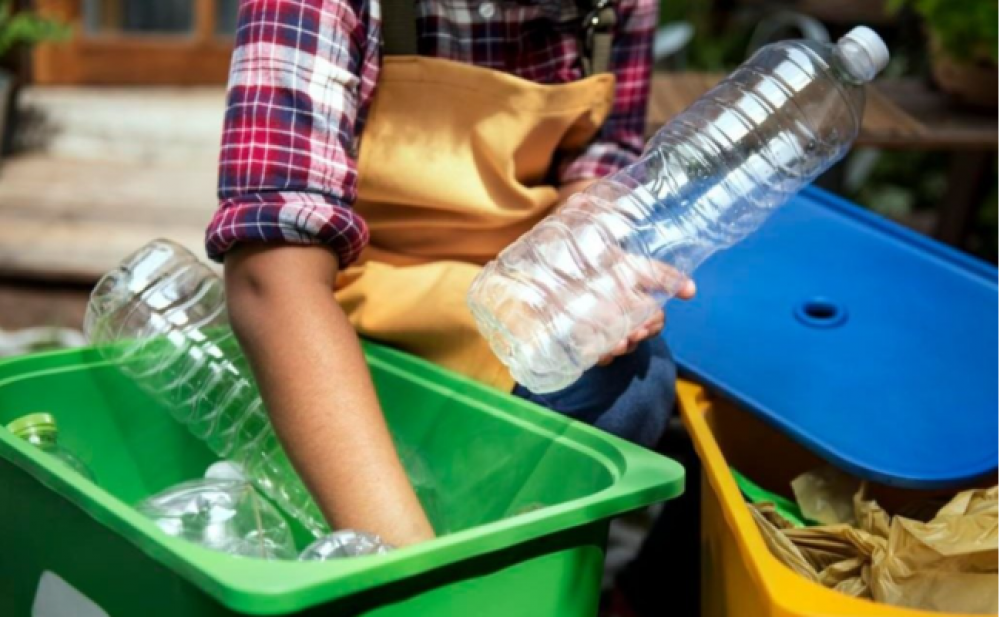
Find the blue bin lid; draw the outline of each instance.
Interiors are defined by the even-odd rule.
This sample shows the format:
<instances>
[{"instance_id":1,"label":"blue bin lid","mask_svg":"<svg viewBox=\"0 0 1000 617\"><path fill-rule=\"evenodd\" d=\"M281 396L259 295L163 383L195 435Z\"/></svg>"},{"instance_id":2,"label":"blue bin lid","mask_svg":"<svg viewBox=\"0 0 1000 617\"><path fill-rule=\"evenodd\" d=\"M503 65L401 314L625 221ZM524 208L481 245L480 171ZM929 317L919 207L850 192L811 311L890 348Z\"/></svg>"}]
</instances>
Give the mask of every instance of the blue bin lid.
<instances>
[{"instance_id":1,"label":"blue bin lid","mask_svg":"<svg viewBox=\"0 0 1000 617\"><path fill-rule=\"evenodd\" d=\"M858 476L899 486L928 488L952 486L997 470L998 289L996 268L910 231L813 187L783 207L756 233L742 243L709 259L694 275L699 291L695 300L668 302L666 337L683 372L741 404L832 463Z\"/></svg>"}]
</instances>

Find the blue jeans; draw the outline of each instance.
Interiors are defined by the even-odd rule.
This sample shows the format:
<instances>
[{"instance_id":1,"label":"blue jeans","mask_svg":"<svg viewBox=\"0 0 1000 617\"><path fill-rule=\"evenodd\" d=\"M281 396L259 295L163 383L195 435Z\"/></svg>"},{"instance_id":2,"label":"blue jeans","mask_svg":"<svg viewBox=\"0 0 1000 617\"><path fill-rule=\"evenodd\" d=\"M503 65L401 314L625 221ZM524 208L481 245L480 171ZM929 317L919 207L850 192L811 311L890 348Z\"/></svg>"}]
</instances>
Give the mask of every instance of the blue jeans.
<instances>
[{"instance_id":1,"label":"blue jeans","mask_svg":"<svg viewBox=\"0 0 1000 617\"><path fill-rule=\"evenodd\" d=\"M654 446L663 433L674 404L676 368L668 347L662 337L654 337L643 342L630 354L617 358L608 366L591 368L576 382L563 390L542 395L534 394L519 384L515 386L512 394L580 421L588 423L615 435L647 447Z\"/></svg>"}]
</instances>

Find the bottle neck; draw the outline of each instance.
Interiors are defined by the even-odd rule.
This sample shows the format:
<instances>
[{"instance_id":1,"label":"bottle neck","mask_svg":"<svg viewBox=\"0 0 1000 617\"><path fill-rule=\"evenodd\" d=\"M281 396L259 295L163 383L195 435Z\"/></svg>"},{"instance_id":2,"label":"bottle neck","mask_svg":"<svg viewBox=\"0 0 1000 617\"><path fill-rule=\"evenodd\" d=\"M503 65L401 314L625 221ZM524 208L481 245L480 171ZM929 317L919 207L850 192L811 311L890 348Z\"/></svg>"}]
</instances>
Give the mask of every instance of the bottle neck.
<instances>
[{"instance_id":1,"label":"bottle neck","mask_svg":"<svg viewBox=\"0 0 1000 617\"><path fill-rule=\"evenodd\" d=\"M835 56L848 78L858 85L872 81L878 73L886 67L890 58L889 51L881 37L874 31L864 26L860 26L853 29L838 41L835 47Z\"/></svg>"},{"instance_id":2,"label":"bottle neck","mask_svg":"<svg viewBox=\"0 0 1000 617\"><path fill-rule=\"evenodd\" d=\"M16 433L16 436L37 447L44 448L55 446L57 441L57 435L56 431L46 430L27 429Z\"/></svg>"}]
</instances>

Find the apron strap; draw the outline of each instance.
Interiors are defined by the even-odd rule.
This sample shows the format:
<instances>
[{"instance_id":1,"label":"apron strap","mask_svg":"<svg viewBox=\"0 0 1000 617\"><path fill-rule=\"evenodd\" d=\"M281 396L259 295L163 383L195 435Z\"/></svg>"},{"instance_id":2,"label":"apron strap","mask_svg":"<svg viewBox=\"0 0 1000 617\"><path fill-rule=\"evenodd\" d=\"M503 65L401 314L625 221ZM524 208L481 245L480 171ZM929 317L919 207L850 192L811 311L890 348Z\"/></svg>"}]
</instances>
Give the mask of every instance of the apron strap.
<instances>
[{"instance_id":1,"label":"apron strap","mask_svg":"<svg viewBox=\"0 0 1000 617\"><path fill-rule=\"evenodd\" d=\"M583 45L584 53L582 59L584 72L584 76L588 76L609 71L612 48L613 31L617 21L617 16L613 6L613 0L590 0L591 8L584 18L582 26L583 32Z\"/></svg>"},{"instance_id":2,"label":"apron strap","mask_svg":"<svg viewBox=\"0 0 1000 617\"><path fill-rule=\"evenodd\" d=\"M382 19L381 30L383 46L382 53L387 56L417 55L417 37L416 0L381 0L381 15Z\"/></svg>"}]
</instances>

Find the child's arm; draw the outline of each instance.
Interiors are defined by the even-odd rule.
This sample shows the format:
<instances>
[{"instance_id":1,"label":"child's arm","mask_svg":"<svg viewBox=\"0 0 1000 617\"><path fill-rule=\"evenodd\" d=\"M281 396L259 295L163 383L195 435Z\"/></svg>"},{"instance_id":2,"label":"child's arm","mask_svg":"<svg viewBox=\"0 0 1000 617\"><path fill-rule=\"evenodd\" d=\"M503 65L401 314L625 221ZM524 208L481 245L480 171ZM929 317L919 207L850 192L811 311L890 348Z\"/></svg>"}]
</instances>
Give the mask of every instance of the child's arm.
<instances>
[{"instance_id":1,"label":"child's arm","mask_svg":"<svg viewBox=\"0 0 1000 617\"><path fill-rule=\"evenodd\" d=\"M401 467L384 420L356 334L336 302L332 291L339 264L334 253L323 247L245 245L228 253L225 262L225 280L231 323L249 359L274 426L290 458L330 523L336 527L375 532L397 547L432 538L434 534Z\"/></svg>"},{"instance_id":2,"label":"child's arm","mask_svg":"<svg viewBox=\"0 0 1000 617\"><path fill-rule=\"evenodd\" d=\"M224 263L231 321L251 364L273 424L292 462L332 525L377 533L393 544L402 545L431 537L432 533L395 454L355 335L334 299L333 286L338 269L354 261L368 240L364 222L351 208L357 192L357 173L353 154L360 114L372 97L378 74L379 31L370 0L246 0L240 3L236 45L232 58L220 160L219 186L220 206L207 231L208 254Z\"/></svg>"}]
</instances>

